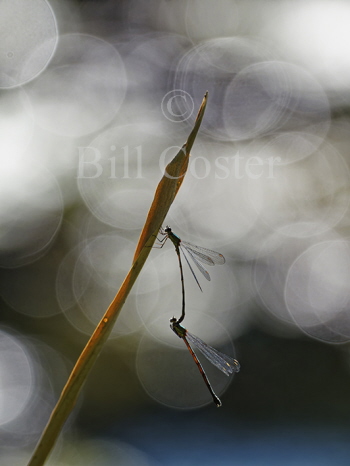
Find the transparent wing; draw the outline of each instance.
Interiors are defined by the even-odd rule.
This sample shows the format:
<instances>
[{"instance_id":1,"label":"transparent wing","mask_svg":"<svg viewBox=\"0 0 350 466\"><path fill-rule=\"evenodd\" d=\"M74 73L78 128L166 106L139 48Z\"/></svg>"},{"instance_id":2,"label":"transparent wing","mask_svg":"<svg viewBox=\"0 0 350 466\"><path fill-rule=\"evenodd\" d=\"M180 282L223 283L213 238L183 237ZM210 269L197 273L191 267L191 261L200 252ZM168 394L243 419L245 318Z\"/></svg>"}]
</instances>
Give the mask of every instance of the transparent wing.
<instances>
[{"instance_id":1,"label":"transparent wing","mask_svg":"<svg viewBox=\"0 0 350 466\"><path fill-rule=\"evenodd\" d=\"M185 253L184 252L183 248L180 247L182 254L186 260L187 263L196 281L196 282L199 287L201 291L203 291L195 274ZM207 272L201 267L203 270L205 272L208 274L210 281L210 277L208 273L209 272ZM192 259L194 258L191 255ZM198 270L200 270L202 271L201 269ZM205 274L204 276L206 276Z\"/></svg>"},{"instance_id":2,"label":"transparent wing","mask_svg":"<svg viewBox=\"0 0 350 466\"><path fill-rule=\"evenodd\" d=\"M225 259L223 255L219 253L209 249L201 247L185 241L181 240L181 244L187 249L185 250L190 250L192 254L196 256L199 261L208 265L212 265L216 264L221 265L225 263Z\"/></svg>"},{"instance_id":3,"label":"transparent wing","mask_svg":"<svg viewBox=\"0 0 350 466\"><path fill-rule=\"evenodd\" d=\"M190 343L196 347L209 361L224 373L228 376L234 372L239 372L240 368L240 365L237 360L230 357L220 352L204 342L199 338L192 334L187 331L186 333L186 337Z\"/></svg>"},{"instance_id":4,"label":"transparent wing","mask_svg":"<svg viewBox=\"0 0 350 466\"><path fill-rule=\"evenodd\" d=\"M209 274L200 263L196 258L198 256L195 256L186 246L182 247L182 241L180 244L180 249L181 249L184 256L199 286L200 286L196 277L192 269L185 253L184 250L188 253L195 264L200 271L207 280L210 281L211 279ZM210 264L213 265L215 264Z\"/></svg>"}]
</instances>

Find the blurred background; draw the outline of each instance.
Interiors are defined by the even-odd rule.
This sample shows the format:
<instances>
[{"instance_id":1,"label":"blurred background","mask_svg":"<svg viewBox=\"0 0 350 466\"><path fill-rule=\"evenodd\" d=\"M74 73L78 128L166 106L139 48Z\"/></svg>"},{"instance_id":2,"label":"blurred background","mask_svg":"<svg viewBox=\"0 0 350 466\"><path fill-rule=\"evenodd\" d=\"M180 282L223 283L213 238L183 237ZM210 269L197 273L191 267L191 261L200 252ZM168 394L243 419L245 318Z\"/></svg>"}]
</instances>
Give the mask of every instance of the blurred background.
<instances>
[{"instance_id":1,"label":"blurred background","mask_svg":"<svg viewBox=\"0 0 350 466\"><path fill-rule=\"evenodd\" d=\"M211 383L224 404L218 411L182 341L169 329L169 319L181 313L181 290L178 264L173 245L168 241L162 249L154 248L119 318L109 342L95 366L49 460L49 465L220 465L348 465L350 453L350 285L349 199L350 123L350 3L345 0L260 1L242 0L169 0L131 1L16 0L0 2L0 210L0 347L0 464L26 465L77 358L126 275L155 190L165 166L187 139L205 91L210 91L206 113L191 156L189 171L166 221L182 239L223 253L227 264L210 269L211 283L198 273L202 294L185 263L186 311L185 327L204 341L241 361L241 373L229 378L203 361Z\"/></svg>"}]
</instances>

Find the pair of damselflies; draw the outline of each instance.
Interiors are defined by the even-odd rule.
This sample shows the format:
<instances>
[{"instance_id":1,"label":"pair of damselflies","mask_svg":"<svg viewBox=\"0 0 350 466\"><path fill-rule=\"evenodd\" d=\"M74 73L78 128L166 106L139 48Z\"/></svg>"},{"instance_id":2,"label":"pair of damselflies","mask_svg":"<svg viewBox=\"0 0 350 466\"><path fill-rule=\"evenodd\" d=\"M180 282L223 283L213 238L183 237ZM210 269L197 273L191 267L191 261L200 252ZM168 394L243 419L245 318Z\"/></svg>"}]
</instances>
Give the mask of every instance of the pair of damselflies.
<instances>
[{"instance_id":1,"label":"pair of damselflies","mask_svg":"<svg viewBox=\"0 0 350 466\"><path fill-rule=\"evenodd\" d=\"M221 401L215 393L198 358L192 346L196 347L215 366L228 376L234 372L238 372L240 368L238 361L218 351L204 342L199 338L189 332L179 324L183 321L185 314L185 292L183 272L180 251L181 251L201 291L203 291L186 255L185 250L206 279L210 281L210 275L202 265L202 263L207 265L224 264L225 260L222 254L216 252L209 249L200 247L187 242L182 241L178 236L174 234L168 225L164 230L159 231L165 237L160 241L164 246L165 240L170 239L174 245L178 257L182 290L182 313L179 319L173 317L170 321L170 326L176 335L183 340L199 370L206 385L217 407L221 407Z\"/></svg>"},{"instance_id":2,"label":"pair of damselflies","mask_svg":"<svg viewBox=\"0 0 350 466\"><path fill-rule=\"evenodd\" d=\"M202 292L201 286L193 270L186 254L190 257L197 267L198 269L209 282L211 279L209 274L202 264L213 266L217 263L221 265L225 263L225 259L223 255L219 253L206 248L200 247L188 242L182 241L178 236L173 233L171 228L168 226L163 230L161 228L160 233L165 237L159 240L162 247L167 239L170 239L174 245L177 255L179 263L182 292L182 312L181 316L178 320L178 324L182 322L185 316L185 290L183 272L180 250L185 259L199 288Z\"/></svg>"}]
</instances>

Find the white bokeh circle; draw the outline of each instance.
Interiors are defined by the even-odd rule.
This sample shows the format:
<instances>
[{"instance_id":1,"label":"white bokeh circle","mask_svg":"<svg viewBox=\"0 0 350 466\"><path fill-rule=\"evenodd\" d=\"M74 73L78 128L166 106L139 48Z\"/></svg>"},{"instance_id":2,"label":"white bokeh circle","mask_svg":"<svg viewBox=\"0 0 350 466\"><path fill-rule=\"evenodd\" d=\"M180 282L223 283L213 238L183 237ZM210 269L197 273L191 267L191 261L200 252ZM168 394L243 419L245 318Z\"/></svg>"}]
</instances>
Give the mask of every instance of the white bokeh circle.
<instances>
[{"instance_id":1,"label":"white bokeh circle","mask_svg":"<svg viewBox=\"0 0 350 466\"><path fill-rule=\"evenodd\" d=\"M287 308L297 326L306 333L318 339L335 343L342 343L350 340L350 290L349 286L350 268L350 242L342 240L321 242L313 245L297 257L289 269L284 288L284 297Z\"/></svg>"},{"instance_id":2,"label":"white bokeh circle","mask_svg":"<svg viewBox=\"0 0 350 466\"><path fill-rule=\"evenodd\" d=\"M49 4L46 0L2 0L0 3L0 88L8 89L22 85L35 78L46 68L52 58L56 48L58 39L58 33L55 15Z\"/></svg>"},{"instance_id":3,"label":"white bokeh circle","mask_svg":"<svg viewBox=\"0 0 350 466\"><path fill-rule=\"evenodd\" d=\"M110 122L117 114L124 99L127 87L127 80L123 61L117 49L111 44L102 39L87 34L67 34L61 36L56 53L49 69L37 79L29 84L27 90L31 103L33 115L38 125L53 133L69 137L80 137L98 130Z\"/></svg>"}]
</instances>

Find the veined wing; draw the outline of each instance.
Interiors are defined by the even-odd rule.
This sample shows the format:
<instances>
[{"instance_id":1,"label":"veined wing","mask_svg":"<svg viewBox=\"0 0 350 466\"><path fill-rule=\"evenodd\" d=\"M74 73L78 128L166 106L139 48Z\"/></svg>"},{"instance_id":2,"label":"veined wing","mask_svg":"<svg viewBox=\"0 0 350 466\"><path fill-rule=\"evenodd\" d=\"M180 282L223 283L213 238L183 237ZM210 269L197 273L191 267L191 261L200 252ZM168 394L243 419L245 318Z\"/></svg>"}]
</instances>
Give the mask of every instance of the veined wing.
<instances>
[{"instance_id":1,"label":"veined wing","mask_svg":"<svg viewBox=\"0 0 350 466\"><path fill-rule=\"evenodd\" d=\"M201 291L203 291L199 282L196 276L188 259L184 251L185 248L182 248L180 247L182 254L186 260L187 263L195 279L197 284L199 287ZM210 281L210 277L208 273L200 264L195 261L194 261L199 269L208 280ZM191 256L193 260L193 256L191 254Z\"/></svg>"},{"instance_id":2,"label":"veined wing","mask_svg":"<svg viewBox=\"0 0 350 466\"><path fill-rule=\"evenodd\" d=\"M195 245L191 243L181 240L180 244L184 246L186 249L191 251L193 256L194 254L199 261L208 265L220 264L221 265L225 263L225 259L223 255L215 251Z\"/></svg>"},{"instance_id":3,"label":"veined wing","mask_svg":"<svg viewBox=\"0 0 350 466\"><path fill-rule=\"evenodd\" d=\"M180 248L190 268L192 273L195 278L197 283L201 290L202 290L193 270L191 266L185 253L185 251L189 254L191 258L205 278L209 281L211 280L209 273L208 273L196 258L196 257L186 246L182 247L182 241L180 244Z\"/></svg>"},{"instance_id":4,"label":"veined wing","mask_svg":"<svg viewBox=\"0 0 350 466\"><path fill-rule=\"evenodd\" d=\"M237 360L230 357L220 352L214 348L204 342L199 338L192 334L187 331L186 333L186 337L190 343L194 345L209 361L219 369L226 375L228 376L234 372L239 372L240 368L240 365Z\"/></svg>"}]
</instances>

